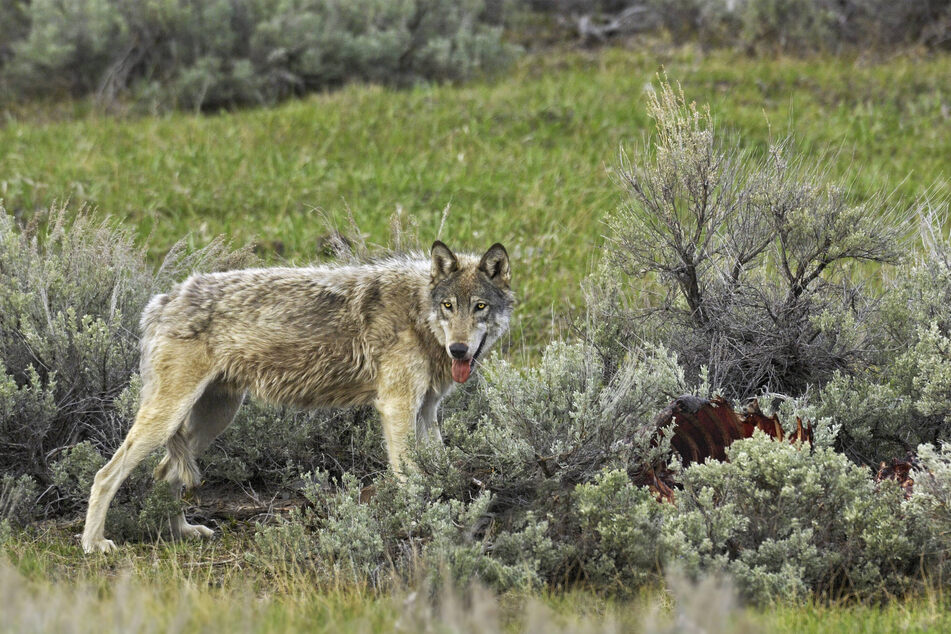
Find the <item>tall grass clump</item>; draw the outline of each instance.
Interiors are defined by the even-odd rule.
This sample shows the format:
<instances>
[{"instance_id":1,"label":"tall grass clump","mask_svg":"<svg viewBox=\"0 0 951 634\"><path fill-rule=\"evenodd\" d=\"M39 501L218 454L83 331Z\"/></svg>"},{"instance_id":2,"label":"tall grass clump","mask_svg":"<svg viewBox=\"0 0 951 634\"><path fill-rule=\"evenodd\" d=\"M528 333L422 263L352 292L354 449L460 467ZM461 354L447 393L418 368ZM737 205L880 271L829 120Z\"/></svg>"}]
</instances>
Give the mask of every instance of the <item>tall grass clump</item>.
<instances>
[{"instance_id":1,"label":"tall grass clump","mask_svg":"<svg viewBox=\"0 0 951 634\"><path fill-rule=\"evenodd\" d=\"M276 0L217 0L196 3L179 0L145 3L105 0L74 3L34 0L7 10L15 27L0 50L0 74L14 92L26 97L52 94L91 95L108 104L132 98L149 106L212 109L237 105L271 103L287 97L332 88L354 80L404 86L423 81L461 80L504 66L514 50L502 41L500 31L482 20L482 1L423 0L410 2L383 0L307 0L299 3Z\"/></svg>"}]
</instances>

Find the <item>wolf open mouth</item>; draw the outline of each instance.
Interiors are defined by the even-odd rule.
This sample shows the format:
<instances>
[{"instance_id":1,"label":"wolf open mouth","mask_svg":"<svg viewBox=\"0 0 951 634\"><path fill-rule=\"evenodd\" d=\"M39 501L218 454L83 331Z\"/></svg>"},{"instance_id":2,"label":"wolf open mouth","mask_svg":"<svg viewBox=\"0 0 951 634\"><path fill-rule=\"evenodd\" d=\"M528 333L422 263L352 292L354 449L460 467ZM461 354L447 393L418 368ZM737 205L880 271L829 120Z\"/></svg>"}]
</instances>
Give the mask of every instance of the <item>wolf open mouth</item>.
<instances>
[{"instance_id":1,"label":"wolf open mouth","mask_svg":"<svg viewBox=\"0 0 951 634\"><path fill-rule=\"evenodd\" d=\"M467 381L476 362L483 348L487 335L484 334L480 343L475 353L468 359L453 359L452 362L451 372L453 380L459 383L463 383Z\"/></svg>"}]
</instances>

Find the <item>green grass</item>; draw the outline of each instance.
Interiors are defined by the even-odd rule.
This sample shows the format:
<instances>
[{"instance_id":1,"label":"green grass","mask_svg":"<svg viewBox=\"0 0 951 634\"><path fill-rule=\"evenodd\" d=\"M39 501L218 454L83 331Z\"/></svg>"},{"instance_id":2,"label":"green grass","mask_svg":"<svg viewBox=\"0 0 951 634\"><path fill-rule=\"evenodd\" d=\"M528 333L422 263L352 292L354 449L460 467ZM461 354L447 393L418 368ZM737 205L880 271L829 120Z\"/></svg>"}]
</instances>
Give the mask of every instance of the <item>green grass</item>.
<instances>
[{"instance_id":1,"label":"green grass","mask_svg":"<svg viewBox=\"0 0 951 634\"><path fill-rule=\"evenodd\" d=\"M853 604L788 603L757 609L739 606L727 585L709 581L697 585L674 580L668 589L658 586L626 600L611 599L578 589L571 592L497 595L476 588L465 591L427 590L427 584L397 585L386 592L315 576L302 569L271 570L256 566L244 556L255 548L247 533L226 529L218 541L180 544L133 544L110 556L82 557L77 542L61 529L16 534L0 550L0 592L4 597L2 631L184 631L273 632L296 631L329 632L515 632L702 631L710 632L849 633L949 631L951 612L943 595L926 594L881 605ZM682 629L668 629L676 622Z\"/></svg>"},{"instance_id":2,"label":"green grass","mask_svg":"<svg viewBox=\"0 0 951 634\"><path fill-rule=\"evenodd\" d=\"M184 235L198 245L223 232L238 242L254 239L297 263L314 259L324 227L318 209L342 223L347 207L373 243L387 241L390 217L397 208L418 227L424 244L435 236L444 206L453 206L442 239L476 251L499 239L514 256L515 281L521 300L513 341L530 349L560 332L560 317L582 308L580 283L603 245L603 214L619 205L621 194L612 177L619 146L631 148L649 131L642 94L660 68L682 84L689 99L710 103L718 123L758 150L790 133L809 157L838 150L829 177L851 183L859 197L881 187L911 198L930 188L947 195L951 160L951 56L902 56L880 63L834 58L756 60L728 52L617 50L555 53L524 59L513 74L490 83L420 88L404 93L359 85L270 109L207 116L109 117L76 107L53 109L53 116L21 107L7 113L0 131L0 193L9 211L26 216L58 199L86 202L136 228L156 257ZM64 109L80 116L58 116Z\"/></svg>"}]
</instances>

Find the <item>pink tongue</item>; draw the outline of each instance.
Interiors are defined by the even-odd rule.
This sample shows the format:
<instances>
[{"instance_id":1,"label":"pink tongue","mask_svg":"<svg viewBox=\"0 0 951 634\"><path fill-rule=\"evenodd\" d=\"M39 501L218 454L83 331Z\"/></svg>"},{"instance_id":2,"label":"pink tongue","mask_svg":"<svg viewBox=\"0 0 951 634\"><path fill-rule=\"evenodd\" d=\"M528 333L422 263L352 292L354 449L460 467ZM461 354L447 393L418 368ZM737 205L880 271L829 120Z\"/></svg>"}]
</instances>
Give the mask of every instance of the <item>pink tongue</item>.
<instances>
[{"instance_id":1,"label":"pink tongue","mask_svg":"<svg viewBox=\"0 0 951 634\"><path fill-rule=\"evenodd\" d=\"M464 383L469 378L471 371L471 360L468 359L464 360L458 360L454 359L452 362L451 372L453 380L459 383Z\"/></svg>"}]
</instances>

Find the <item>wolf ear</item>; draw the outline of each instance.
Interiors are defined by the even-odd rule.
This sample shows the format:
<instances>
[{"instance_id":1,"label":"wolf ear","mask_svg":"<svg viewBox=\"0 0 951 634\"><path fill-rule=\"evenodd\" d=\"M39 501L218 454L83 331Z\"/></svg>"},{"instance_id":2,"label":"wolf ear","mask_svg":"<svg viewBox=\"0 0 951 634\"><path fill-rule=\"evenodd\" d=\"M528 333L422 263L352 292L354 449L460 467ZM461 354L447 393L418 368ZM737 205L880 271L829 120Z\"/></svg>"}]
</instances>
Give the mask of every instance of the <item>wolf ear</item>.
<instances>
[{"instance_id":1,"label":"wolf ear","mask_svg":"<svg viewBox=\"0 0 951 634\"><path fill-rule=\"evenodd\" d=\"M433 243L431 250L431 280L433 284L437 283L458 269L459 267L457 258L445 244L438 240Z\"/></svg>"},{"instance_id":2,"label":"wolf ear","mask_svg":"<svg viewBox=\"0 0 951 634\"><path fill-rule=\"evenodd\" d=\"M497 286L508 287L510 282L510 269L509 258L506 249L499 243L494 243L483 256L479 264L479 269L487 275Z\"/></svg>"}]
</instances>

